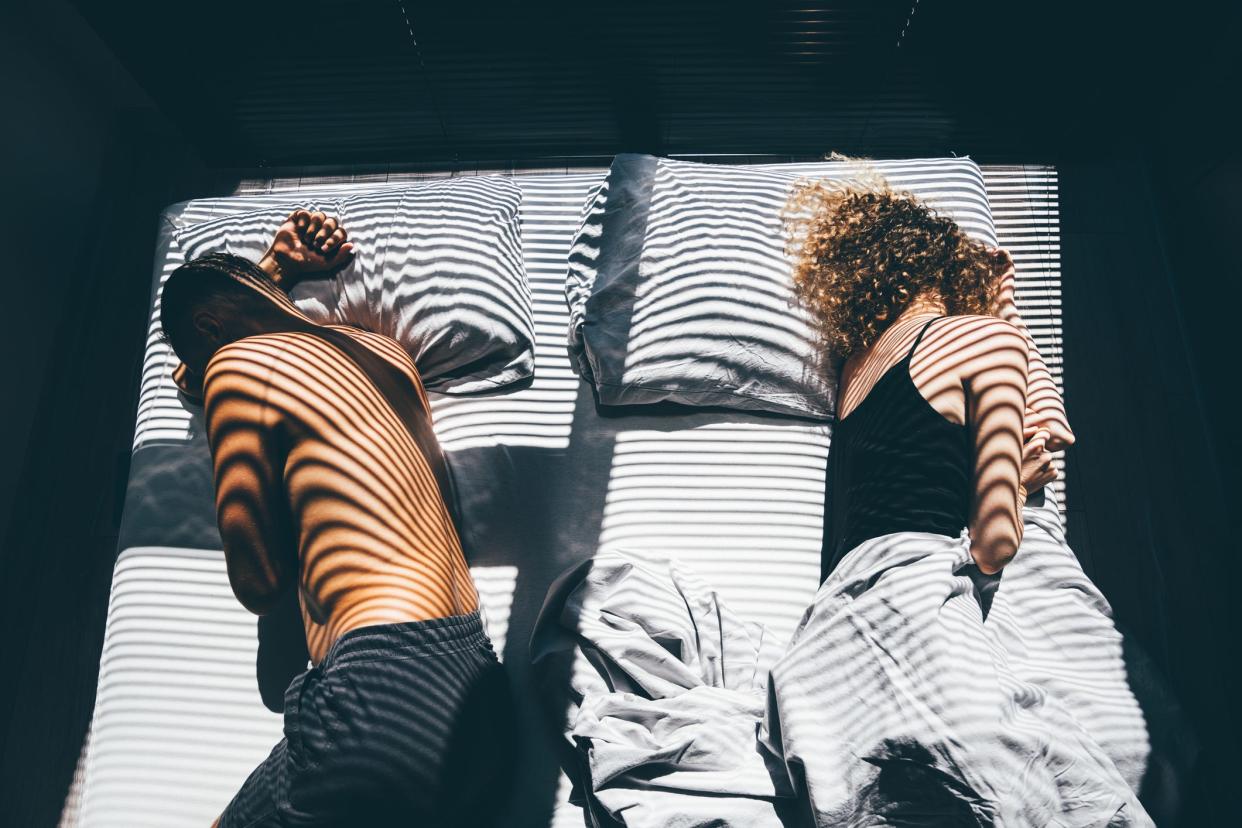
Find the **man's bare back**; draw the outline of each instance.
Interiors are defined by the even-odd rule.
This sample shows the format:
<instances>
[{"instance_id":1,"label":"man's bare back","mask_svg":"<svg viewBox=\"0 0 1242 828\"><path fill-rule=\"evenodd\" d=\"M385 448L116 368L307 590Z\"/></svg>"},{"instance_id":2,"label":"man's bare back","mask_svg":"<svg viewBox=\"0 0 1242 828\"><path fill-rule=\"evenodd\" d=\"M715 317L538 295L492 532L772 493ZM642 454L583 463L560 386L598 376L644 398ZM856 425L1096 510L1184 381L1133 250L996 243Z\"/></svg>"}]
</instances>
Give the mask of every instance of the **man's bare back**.
<instances>
[{"instance_id":1,"label":"man's bare back","mask_svg":"<svg viewBox=\"0 0 1242 828\"><path fill-rule=\"evenodd\" d=\"M298 331L250 336L218 350L203 375L207 426L215 466L219 523L227 551L230 579L244 604L251 589L256 603L296 578L309 652L317 664L341 634L363 626L455 616L476 611L478 601L457 534L431 465L439 448L418 444L374 381L352 357L318 333ZM350 338L395 368L413 403L430 426L426 394L412 361L397 343L381 335L335 326L329 329Z\"/></svg>"},{"instance_id":2,"label":"man's bare back","mask_svg":"<svg viewBox=\"0 0 1242 828\"><path fill-rule=\"evenodd\" d=\"M354 248L335 218L298 209L280 227L267 255L257 263L226 254L208 254L176 268L165 284L160 299L160 322L182 364L173 376L187 395L202 394L216 483L217 516L231 587L242 604L259 615L272 611L296 589L313 667L293 678L284 696L285 737L248 777L218 819L219 826L415 824L481 826L494 824L510 778L513 735L508 683L478 613L478 600L455 527L452 481L433 429L427 397L414 362L397 342L375 333L311 322L285 293L296 279L331 272L351 260Z\"/></svg>"}]
</instances>

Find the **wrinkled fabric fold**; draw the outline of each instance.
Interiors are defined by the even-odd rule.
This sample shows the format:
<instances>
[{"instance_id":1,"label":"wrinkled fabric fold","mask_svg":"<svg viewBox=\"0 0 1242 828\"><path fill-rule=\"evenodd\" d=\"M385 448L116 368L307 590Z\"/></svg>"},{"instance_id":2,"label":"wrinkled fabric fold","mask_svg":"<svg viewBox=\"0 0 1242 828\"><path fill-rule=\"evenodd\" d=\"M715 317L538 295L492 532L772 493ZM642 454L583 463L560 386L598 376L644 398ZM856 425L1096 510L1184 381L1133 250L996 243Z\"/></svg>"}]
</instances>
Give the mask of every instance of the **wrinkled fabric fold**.
<instances>
[{"instance_id":1,"label":"wrinkled fabric fold","mask_svg":"<svg viewBox=\"0 0 1242 828\"><path fill-rule=\"evenodd\" d=\"M572 654L571 704L565 730L584 767L579 793L592 810L625 825L1018 826L1152 825L1137 796L1150 750L1142 712L1128 686L1121 644L1107 602L1086 577L1066 542L1052 505L1026 511L1026 538L995 589L985 621L978 578L972 578L968 537L903 532L866 541L850 552L820 589L787 647L782 650L763 629L734 615L716 593L679 563L611 551L579 566L558 580L536 626L531 646L537 668L556 652Z\"/></svg>"},{"instance_id":2,"label":"wrinkled fabric fold","mask_svg":"<svg viewBox=\"0 0 1242 828\"><path fill-rule=\"evenodd\" d=\"M779 655L778 645L760 624L746 623L731 612L711 589L676 561L644 561L619 553L605 553L572 569L554 585L531 637L535 670L556 662L557 652L573 652L566 733L581 756L587 777L579 793L587 807L628 826L780 826L782 801L792 802L793 788L756 739L763 711L767 670Z\"/></svg>"},{"instance_id":3,"label":"wrinkled fabric fold","mask_svg":"<svg viewBox=\"0 0 1242 828\"><path fill-rule=\"evenodd\" d=\"M1037 536L1030 537L1003 575L985 622L971 566L969 536L952 537L921 533L897 533L866 541L850 552L822 586L784 656L772 670L762 740L784 762L819 825L847 826L885 824L918 825L1079 826L1152 824L1135 796L1135 766L1147 749L1141 713L1126 683L1119 642L1102 596L1087 581L1067 547Z\"/></svg>"}]
</instances>

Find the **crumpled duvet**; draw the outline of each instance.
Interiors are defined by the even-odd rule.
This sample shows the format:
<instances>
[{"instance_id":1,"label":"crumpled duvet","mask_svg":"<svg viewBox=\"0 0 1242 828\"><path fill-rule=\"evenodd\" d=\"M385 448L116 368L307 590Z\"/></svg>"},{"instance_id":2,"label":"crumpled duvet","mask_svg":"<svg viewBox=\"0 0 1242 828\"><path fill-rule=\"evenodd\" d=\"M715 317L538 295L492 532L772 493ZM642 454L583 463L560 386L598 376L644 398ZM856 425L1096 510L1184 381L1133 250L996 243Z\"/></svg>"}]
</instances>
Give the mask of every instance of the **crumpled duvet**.
<instances>
[{"instance_id":1,"label":"crumpled duvet","mask_svg":"<svg viewBox=\"0 0 1242 828\"><path fill-rule=\"evenodd\" d=\"M757 730L765 709L767 672L781 651L762 626L744 621L731 612L711 589L681 564L666 560L644 561L625 554L602 554L567 571L552 588L532 634L532 655L536 670L557 662L557 654L572 653L569 718L565 733L583 758L582 803L601 825L613 820L627 826L780 825L780 801L793 802L794 792L780 765L760 745Z\"/></svg>"},{"instance_id":2,"label":"crumpled duvet","mask_svg":"<svg viewBox=\"0 0 1242 828\"><path fill-rule=\"evenodd\" d=\"M570 711L564 729L579 759L577 793L596 824L638 826L1089 826L1152 825L1136 796L1150 750L1143 715L1127 684L1121 637L1112 624L1108 603L1086 577L1066 542L1054 507L1027 509L1023 546L1004 572L984 617L978 572L972 572L968 537L902 532L867 541L848 554L820 589L788 646L782 648L760 627L735 616L713 590L680 563L609 551L569 571L553 586L532 636L535 670L570 658Z\"/></svg>"}]
</instances>

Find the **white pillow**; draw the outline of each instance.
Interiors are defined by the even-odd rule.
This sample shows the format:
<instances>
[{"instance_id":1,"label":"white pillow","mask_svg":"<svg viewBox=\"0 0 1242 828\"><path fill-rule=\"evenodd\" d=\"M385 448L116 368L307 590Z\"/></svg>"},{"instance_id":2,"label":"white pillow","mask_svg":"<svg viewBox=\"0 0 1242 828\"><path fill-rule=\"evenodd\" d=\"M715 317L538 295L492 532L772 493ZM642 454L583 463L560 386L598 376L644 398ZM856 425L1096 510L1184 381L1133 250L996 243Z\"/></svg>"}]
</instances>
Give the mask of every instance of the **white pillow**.
<instances>
[{"instance_id":1,"label":"white pillow","mask_svg":"<svg viewBox=\"0 0 1242 828\"><path fill-rule=\"evenodd\" d=\"M601 405L632 405L669 401L688 405L724 407L827 419L834 414L837 379L804 309L796 302L781 213L793 184L800 179L851 177L860 171L855 162L746 166L705 165L640 155L620 155L615 158L605 183L589 198L570 255L566 294L570 310L569 348L581 372L595 384ZM990 244L996 242L982 174L970 159L948 159L867 162L897 189L910 191L957 221L963 229Z\"/></svg>"},{"instance_id":2,"label":"white pillow","mask_svg":"<svg viewBox=\"0 0 1242 828\"><path fill-rule=\"evenodd\" d=\"M210 252L227 252L257 261L285 217L296 208L317 209L338 217L358 250L351 264L330 278L305 280L290 293L298 307L315 321L354 325L395 338L413 358L428 389L464 395L497 389L532 377L534 369L534 330L530 292L522 256L519 221L520 189L506 178L476 177L431 182L408 188L378 190L346 198L290 200L287 205L225 217L183 228L175 237L187 261Z\"/></svg>"}]
</instances>

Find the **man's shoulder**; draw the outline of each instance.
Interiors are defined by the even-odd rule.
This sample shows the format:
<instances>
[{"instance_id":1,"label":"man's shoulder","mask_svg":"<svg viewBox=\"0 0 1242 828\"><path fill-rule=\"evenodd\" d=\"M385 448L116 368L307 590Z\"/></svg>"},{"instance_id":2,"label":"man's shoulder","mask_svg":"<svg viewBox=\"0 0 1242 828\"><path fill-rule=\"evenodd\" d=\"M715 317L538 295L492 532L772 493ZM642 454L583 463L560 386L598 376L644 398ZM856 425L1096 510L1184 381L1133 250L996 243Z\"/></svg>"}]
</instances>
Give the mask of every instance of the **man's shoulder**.
<instances>
[{"instance_id":1,"label":"man's shoulder","mask_svg":"<svg viewBox=\"0 0 1242 828\"><path fill-rule=\"evenodd\" d=\"M208 399L227 391L231 397L266 397L266 390L277 376L276 369L289 347L288 338L281 334L263 334L248 337L225 345L218 349L207 364L203 377L204 396Z\"/></svg>"},{"instance_id":2,"label":"man's shoulder","mask_svg":"<svg viewBox=\"0 0 1242 828\"><path fill-rule=\"evenodd\" d=\"M284 331L252 335L223 346L216 351L208 365L207 372L218 366L228 365L230 371L246 376L271 376L274 368L296 355L319 353L323 348L322 339L304 331Z\"/></svg>"},{"instance_id":3,"label":"man's shoulder","mask_svg":"<svg viewBox=\"0 0 1242 828\"><path fill-rule=\"evenodd\" d=\"M287 391L295 394L308 383L328 381L332 384L339 384L343 361L353 364L344 353L328 345L323 338L306 331L257 334L221 347L211 359L204 374L204 395L227 388L235 396L269 396L272 392ZM407 375L416 387L421 387L421 380L413 361L400 345L389 337L343 326L326 326L345 334Z\"/></svg>"},{"instance_id":4,"label":"man's shoulder","mask_svg":"<svg viewBox=\"0 0 1242 828\"><path fill-rule=\"evenodd\" d=\"M347 335L373 350L387 356L405 361L412 361L402 345L390 336L354 326L333 324L323 326Z\"/></svg>"},{"instance_id":5,"label":"man's shoulder","mask_svg":"<svg viewBox=\"0 0 1242 828\"><path fill-rule=\"evenodd\" d=\"M327 325L326 327L336 330L347 335L380 357L391 363L400 370L409 375L416 383L421 385L421 378L414 360L401 344L390 336L350 326L336 325Z\"/></svg>"},{"instance_id":6,"label":"man's shoulder","mask_svg":"<svg viewBox=\"0 0 1242 828\"><path fill-rule=\"evenodd\" d=\"M247 337L225 345L216 350L209 361L204 372L204 379L214 376L258 377L270 374L279 356L287 347L287 341L282 338L280 334L264 334Z\"/></svg>"}]
</instances>

